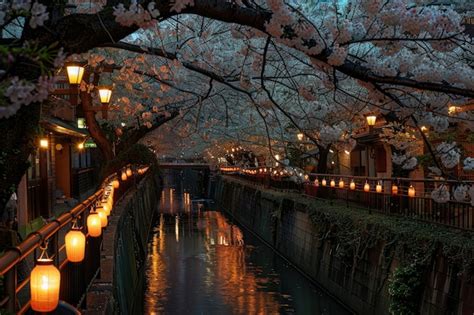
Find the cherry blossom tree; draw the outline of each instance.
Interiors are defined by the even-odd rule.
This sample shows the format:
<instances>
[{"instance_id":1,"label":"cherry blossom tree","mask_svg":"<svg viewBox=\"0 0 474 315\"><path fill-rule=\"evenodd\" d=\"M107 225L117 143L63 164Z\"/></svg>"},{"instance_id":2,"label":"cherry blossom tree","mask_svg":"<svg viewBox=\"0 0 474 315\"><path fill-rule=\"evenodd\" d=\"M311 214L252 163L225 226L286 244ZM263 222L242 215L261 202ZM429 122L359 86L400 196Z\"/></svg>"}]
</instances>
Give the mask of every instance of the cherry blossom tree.
<instances>
[{"instance_id":1,"label":"cherry blossom tree","mask_svg":"<svg viewBox=\"0 0 474 315\"><path fill-rule=\"evenodd\" d=\"M0 120L2 153L0 197L3 205L27 168L27 159L33 148L41 102L46 99L54 81L54 72L67 57L88 60L91 66L104 62L115 70L109 79L119 87L112 117L120 134L122 121L127 125L139 116L137 127L152 127L156 116L167 118L173 113L180 113L172 122L184 138L198 132L201 140L216 143L221 136L248 141L258 140L274 157L272 144L294 141L285 131L288 125L302 133L318 147L322 158L332 145L352 146L350 133L362 124L364 114L370 111L390 118L392 132L386 138L394 144L404 142L399 127L409 130L430 149L436 167L441 171L461 161L461 155L452 142L433 147L421 129L422 124L443 133L451 123L460 123L472 131L473 125L472 112L465 110L474 96L473 71L469 65L473 55L472 39L464 30L461 16L450 7L428 6L421 1L385 1L371 0L340 2L261 0L214 1L210 0L140 1L94 1L74 7L64 2L52 4L47 1L12 0L0 13L1 29L14 34L2 39ZM394 158L411 166L414 161L401 144L401 155ZM472 167L471 157L463 157L466 167ZM21 122L28 122L24 129L15 128ZM84 82L86 91L92 82ZM448 111L453 105L458 109L453 112Z\"/></svg>"}]
</instances>

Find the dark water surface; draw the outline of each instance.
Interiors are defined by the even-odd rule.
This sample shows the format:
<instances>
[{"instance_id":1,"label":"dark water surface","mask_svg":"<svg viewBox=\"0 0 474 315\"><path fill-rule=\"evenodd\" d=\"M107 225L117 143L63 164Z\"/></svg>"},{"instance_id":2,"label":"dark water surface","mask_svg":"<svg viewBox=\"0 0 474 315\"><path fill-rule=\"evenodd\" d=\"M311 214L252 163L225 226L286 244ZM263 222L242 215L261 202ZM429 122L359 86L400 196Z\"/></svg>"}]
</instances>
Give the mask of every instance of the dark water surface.
<instances>
[{"instance_id":1,"label":"dark water surface","mask_svg":"<svg viewBox=\"0 0 474 315\"><path fill-rule=\"evenodd\" d=\"M329 314L350 314L347 310L320 290L246 230L237 226L222 212L207 210L192 201L193 195L184 191L179 178L174 180L165 180L165 188L162 194L160 215L150 239L146 275L145 314Z\"/></svg>"}]
</instances>

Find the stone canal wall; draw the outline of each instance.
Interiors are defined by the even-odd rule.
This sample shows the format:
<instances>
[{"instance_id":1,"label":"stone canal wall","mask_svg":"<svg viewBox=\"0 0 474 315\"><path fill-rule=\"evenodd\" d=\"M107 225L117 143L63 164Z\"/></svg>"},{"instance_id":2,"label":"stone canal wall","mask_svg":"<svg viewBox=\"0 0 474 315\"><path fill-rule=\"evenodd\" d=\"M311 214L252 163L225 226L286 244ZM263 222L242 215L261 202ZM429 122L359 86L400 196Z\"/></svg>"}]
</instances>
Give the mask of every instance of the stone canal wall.
<instances>
[{"instance_id":1,"label":"stone canal wall","mask_svg":"<svg viewBox=\"0 0 474 315\"><path fill-rule=\"evenodd\" d=\"M462 232L403 218L367 213L367 210L332 201L310 198L299 194L265 189L239 179L224 176L217 179L215 199L220 208L233 216L237 222L255 233L289 261L331 294L359 314L470 314L474 313L473 258L473 232Z\"/></svg>"},{"instance_id":2,"label":"stone canal wall","mask_svg":"<svg viewBox=\"0 0 474 315\"><path fill-rule=\"evenodd\" d=\"M144 271L147 254L147 245L153 222L153 217L158 208L161 191L160 179L157 173L150 171L148 175L142 179L135 189L131 189L115 206L112 214L109 218L109 224L103 235L103 250L101 256L101 269L99 277L95 280L88 291L86 300L87 306L86 314L143 314L144 288Z\"/></svg>"}]
</instances>

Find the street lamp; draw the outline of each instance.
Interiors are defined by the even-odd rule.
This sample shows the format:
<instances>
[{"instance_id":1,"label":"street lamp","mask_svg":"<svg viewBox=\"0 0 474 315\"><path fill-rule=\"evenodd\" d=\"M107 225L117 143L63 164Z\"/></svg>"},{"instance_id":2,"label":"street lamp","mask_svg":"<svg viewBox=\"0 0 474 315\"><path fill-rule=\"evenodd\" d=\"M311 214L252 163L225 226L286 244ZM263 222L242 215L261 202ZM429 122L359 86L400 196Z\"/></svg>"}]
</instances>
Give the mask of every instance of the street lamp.
<instances>
[{"instance_id":1,"label":"street lamp","mask_svg":"<svg viewBox=\"0 0 474 315\"><path fill-rule=\"evenodd\" d=\"M77 85L81 83L85 68L79 64L75 63L71 63L71 64L66 65L67 74L69 82L69 84L73 85Z\"/></svg>"},{"instance_id":2,"label":"street lamp","mask_svg":"<svg viewBox=\"0 0 474 315\"><path fill-rule=\"evenodd\" d=\"M373 127L374 126L376 122L376 117L377 119L376 115L370 115L366 116L367 123L369 127Z\"/></svg>"},{"instance_id":3,"label":"street lamp","mask_svg":"<svg viewBox=\"0 0 474 315\"><path fill-rule=\"evenodd\" d=\"M48 149L49 145L49 142L47 138L41 138L39 142L40 148L44 149Z\"/></svg>"},{"instance_id":4,"label":"street lamp","mask_svg":"<svg viewBox=\"0 0 474 315\"><path fill-rule=\"evenodd\" d=\"M111 98L112 92L111 88L104 86L100 86L102 87L98 87L98 90L100 101L103 104L107 104L109 103Z\"/></svg>"},{"instance_id":5,"label":"street lamp","mask_svg":"<svg viewBox=\"0 0 474 315\"><path fill-rule=\"evenodd\" d=\"M297 139L300 141L302 141L304 137L304 134L302 133L298 133L297 135Z\"/></svg>"}]
</instances>

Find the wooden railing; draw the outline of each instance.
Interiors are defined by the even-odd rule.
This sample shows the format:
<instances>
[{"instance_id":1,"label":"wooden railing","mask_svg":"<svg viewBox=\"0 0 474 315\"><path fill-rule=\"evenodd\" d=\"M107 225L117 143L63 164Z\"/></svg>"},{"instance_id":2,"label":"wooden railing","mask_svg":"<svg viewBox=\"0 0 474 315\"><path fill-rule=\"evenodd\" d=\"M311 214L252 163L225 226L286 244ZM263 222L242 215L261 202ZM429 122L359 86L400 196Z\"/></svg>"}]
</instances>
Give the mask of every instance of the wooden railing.
<instances>
[{"instance_id":1,"label":"wooden railing","mask_svg":"<svg viewBox=\"0 0 474 315\"><path fill-rule=\"evenodd\" d=\"M91 209L102 199L105 185L110 182L116 175L111 175L103 183L101 187L91 196L72 209L53 219L47 224L38 230L30 234L21 244L5 251L0 257L0 274L3 278L3 292L0 291L0 315L3 309L13 313L24 314L30 309L29 274L35 263L40 253L40 248L47 240L49 256L53 259L61 274L60 300L79 307L82 303L88 286L95 277L100 276L100 257L102 237L95 238L89 237L87 230L86 219ZM71 228L73 220L77 220L87 237L85 257L81 263L70 263L67 259L65 252L64 236ZM114 193L114 202L124 194L130 187L135 186L145 172L136 173L133 178L126 181L120 181L120 186Z\"/></svg>"},{"instance_id":2,"label":"wooden railing","mask_svg":"<svg viewBox=\"0 0 474 315\"><path fill-rule=\"evenodd\" d=\"M401 178L381 178L328 174L319 174L313 173L307 174L306 181L300 183L290 180L290 175L277 176L260 171L260 167L252 169L227 171L221 173L239 177L263 186L269 188L299 192L311 197L327 199L337 199L345 202L346 206L354 206L389 215L402 216L467 230L474 230L474 208L468 200L458 201L453 198L453 191L459 184L474 186L474 181L466 181L460 182L452 180L419 179ZM444 184L452 196L445 202L436 202L431 195L432 191ZM367 182L369 190L363 190ZM352 190L351 182L355 183Z\"/></svg>"}]
</instances>

